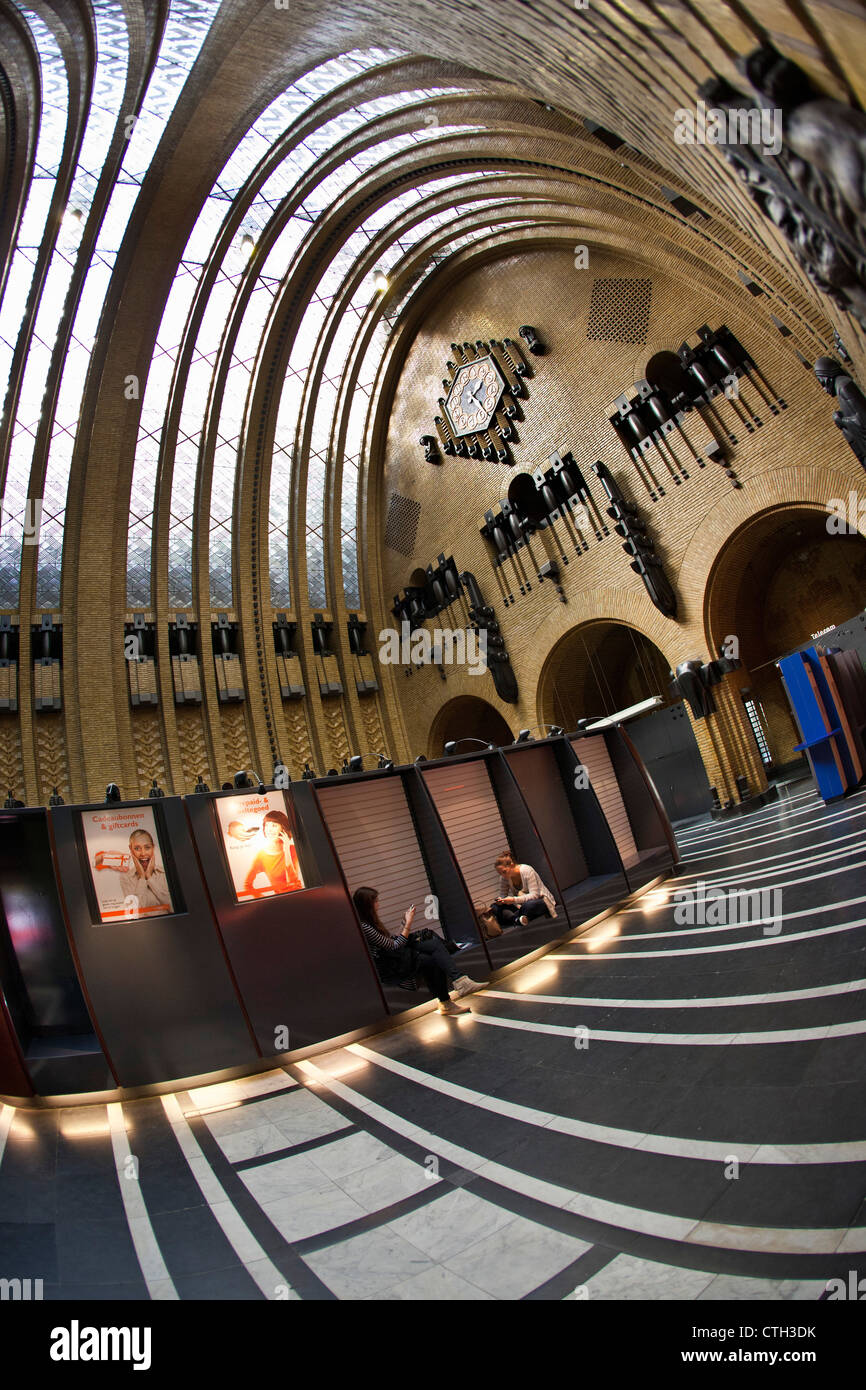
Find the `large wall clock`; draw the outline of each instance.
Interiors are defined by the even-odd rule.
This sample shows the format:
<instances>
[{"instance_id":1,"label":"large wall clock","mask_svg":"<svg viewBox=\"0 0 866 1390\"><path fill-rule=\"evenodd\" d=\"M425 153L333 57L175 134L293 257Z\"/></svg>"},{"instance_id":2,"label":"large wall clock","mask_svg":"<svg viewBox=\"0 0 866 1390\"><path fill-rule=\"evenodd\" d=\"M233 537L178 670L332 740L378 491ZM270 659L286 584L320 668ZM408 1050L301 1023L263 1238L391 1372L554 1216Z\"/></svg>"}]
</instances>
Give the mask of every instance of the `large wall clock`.
<instances>
[{"instance_id":1,"label":"large wall clock","mask_svg":"<svg viewBox=\"0 0 866 1390\"><path fill-rule=\"evenodd\" d=\"M495 412L505 390L505 382L492 356L488 355L459 368L456 373L444 407L455 436L460 437L488 429L493 420Z\"/></svg>"},{"instance_id":2,"label":"large wall clock","mask_svg":"<svg viewBox=\"0 0 866 1390\"><path fill-rule=\"evenodd\" d=\"M506 463L511 461L507 444L517 440L515 421L519 411L517 398L527 395L524 379L529 373L529 368L518 346L509 338L500 341L451 344L452 357L446 365L449 376L443 379L445 394L438 402L441 412L434 421L443 452L447 455L486 459ZM432 446L434 441L425 435L423 442ZM427 458L435 461L429 451Z\"/></svg>"}]
</instances>

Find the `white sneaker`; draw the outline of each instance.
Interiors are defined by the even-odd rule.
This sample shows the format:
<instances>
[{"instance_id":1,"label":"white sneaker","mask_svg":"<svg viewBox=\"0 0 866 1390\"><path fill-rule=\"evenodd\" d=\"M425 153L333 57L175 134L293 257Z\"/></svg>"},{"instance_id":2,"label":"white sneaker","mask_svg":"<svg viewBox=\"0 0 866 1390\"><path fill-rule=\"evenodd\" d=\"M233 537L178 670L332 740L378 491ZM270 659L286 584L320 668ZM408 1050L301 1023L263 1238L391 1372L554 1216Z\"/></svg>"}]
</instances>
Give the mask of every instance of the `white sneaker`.
<instances>
[{"instance_id":1,"label":"white sneaker","mask_svg":"<svg viewBox=\"0 0 866 1390\"><path fill-rule=\"evenodd\" d=\"M482 990L487 987L487 982L477 982L464 975L454 980L451 992L453 998L460 998L468 994Z\"/></svg>"},{"instance_id":2,"label":"white sneaker","mask_svg":"<svg viewBox=\"0 0 866 1390\"><path fill-rule=\"evenodd\" d=\"M447 1015L461 1015L471 1013L469 1007L450 1001L440 1001L438 1007L440 1014Z\"/></svg>"}]
</instances>

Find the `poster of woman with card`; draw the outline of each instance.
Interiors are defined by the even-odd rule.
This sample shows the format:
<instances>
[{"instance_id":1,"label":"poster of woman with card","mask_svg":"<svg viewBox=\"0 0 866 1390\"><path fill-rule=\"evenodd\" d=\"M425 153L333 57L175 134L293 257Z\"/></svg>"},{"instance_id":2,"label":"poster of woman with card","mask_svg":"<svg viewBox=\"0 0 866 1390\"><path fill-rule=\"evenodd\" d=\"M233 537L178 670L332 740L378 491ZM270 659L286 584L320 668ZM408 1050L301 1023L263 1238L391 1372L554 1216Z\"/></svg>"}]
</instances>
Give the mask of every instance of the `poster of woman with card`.
<instances>
[{"instance_id":1,"label":"poster of woman with card","mask_svg":"<svg viewBox=\"0 0 866 1390\"><path fill-rule=\"evenodd\" d=\"M166 873L153 810L147 806L126 809L90 811L81 815L90 871L101 922L169 914L175 911Z\"/></svg>"},{"instance_id":2,"label":"poster of woman with card","mask_svg":"<svg viewBox=\"0 0 866 1390\"><path fill-rule=\"evenodd\" d=\"M303 890L304 883L284 798L280 791L268 793L251 792L219 799L216 803L226 853L237 901L248 901L255 898Z\"/></svg>"}]
</instances>

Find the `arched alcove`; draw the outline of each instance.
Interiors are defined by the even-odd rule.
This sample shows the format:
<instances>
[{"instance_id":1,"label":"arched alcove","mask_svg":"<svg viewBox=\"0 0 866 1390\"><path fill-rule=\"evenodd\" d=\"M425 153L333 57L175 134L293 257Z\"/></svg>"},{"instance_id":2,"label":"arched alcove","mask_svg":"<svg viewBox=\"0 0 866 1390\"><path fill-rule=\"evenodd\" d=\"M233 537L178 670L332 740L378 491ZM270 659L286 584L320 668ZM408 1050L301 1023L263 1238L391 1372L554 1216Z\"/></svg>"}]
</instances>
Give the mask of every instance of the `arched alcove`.
<instances>
[{"instance_id":1,"label":"arched alcove","mask_svg":"<svg viewBox=\"0 0 866 1390\"><path fill-rule=\"evenodd\" d=\"M663 653L640 631L620 622L600 620L578 626L564 635L550 653L539 682L538 707L539 719L573 730L579 719L609 715L656 694L667 699L670 665Z\"/></svg>"},{"instance_id":2,"label":"arched alcove","mask_svg":"<svg viewBox=\"0 0 866 1390\"><path fill-rule=\"evenodd\" d=\"M465 738L475 738L498 746L510 744L516 737L500 713L483 698L471 696L459 696L450 701L440 709L433 721L428 738L427 756L431 758L442 757L445 743ZM471 751L473 745L467 744L460 751Z\"/></svg>"},{"instance_id":3,"label":"arched alcove","mask_svg":"<svg viewBox=\"0 0 866 1390\"><path fill-rule=\"evenodd\" d=\"M771 756L777 767L795 760L794 746L800 739L775 661L862 610L866 596L866 538L856 533L838 533L828 530L828 511L804 503L768 510L751 520L732 536L718 555L707 586L705 613L708 638L714 652L732 635L739 641L739 655L746 669L738 678L739 686L748 688L763 720Z\"/></svg>"}]
</instances>

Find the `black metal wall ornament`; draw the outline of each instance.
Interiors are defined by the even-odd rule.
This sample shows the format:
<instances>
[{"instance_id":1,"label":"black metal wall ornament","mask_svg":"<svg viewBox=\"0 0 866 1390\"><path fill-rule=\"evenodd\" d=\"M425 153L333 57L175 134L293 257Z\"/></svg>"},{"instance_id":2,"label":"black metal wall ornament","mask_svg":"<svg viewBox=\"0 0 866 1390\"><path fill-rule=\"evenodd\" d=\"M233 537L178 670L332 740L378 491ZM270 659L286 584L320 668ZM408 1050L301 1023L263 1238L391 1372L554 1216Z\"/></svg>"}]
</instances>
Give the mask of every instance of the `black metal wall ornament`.
<instances>
[{"instance_id":1,"label":"black metal wall ornament","mask_svg":"<svg viewBox=\"0 0 866 1390\"><path fill-rule=\"evenodd\" d=\"M671 676L670 692L674 698L684 700L688 705L695 719L702 719L716 712L717 708L712 691L729 673L742 667L740 658L721 656L706 663L699 659L693 659L679 664Z\"/></svg>"},{"instance_id":2,"label":"black metal wall ornament","mask_svg":"<svg viewBox=\"0 0 866 1390\"><path fill-rule=\"evenodd\" d=\"M735 488L741 487L731 462L730 447L740 442L731 422L753 434L764 422L749 398L741 394L740 383L747 383L763 408L777 417L788 403L774 391L746 348L725 324L715 329L705 325L698 329L698 342L693 346L685 340L676 352L681 368L679 385L668 390L644 377L634 384L635 395L624 393L614 401L616 412L609 420L633 462L644 487L653 501L666 494L666 482L678 486L691 475L675 445L680 441L688 451L688 461L703 469L707 461L718 463ZM696 446L685 422L692 410L696 410L709 431L710 441ZM726 403L732 413L726 419L720 407Z\"/></svg>"},{"instance_id":3,"label":"black metal wall ornament","mask_svg":"<svg viewBox=\"0 0 866 1390\"><path fill-rule=\"evenodd\" d=\"M447 375L443 380L444 395L438 399L440 413L433 418L441 449L444 455L486 460L506 464L512 462L508 446L518 440L515 422L521 416L517 400L527 394L524 380L529 374L529 367L516 343L508 338L501 340L451 343L452 356L446 364ZM438 461L432 456L435 440L425 435L420 442L425 445L427 462ZM535 347L528 343L531 353L543 352L543 346L534 335Z\"/></svg>"},{"instance_id":4,"label":"black metal wall ornament","mask_svg":"<svg viewBox=\"0 0 866 1390\"><path fill-rule=\"evenodd\" d=\"M522 325L518 331L520 336L526 344L529 351L534 355L544 355L546 352L546 348L543 342L539 338L536 329L529 325Z\"/></svg>"},{"instance_id":5,"label":"black metal wall ornament","mask_svg":"<svg viewBox=\"0 0 866 1390\"><path fill-rule=\"evenodd\" d=\"M471 627L483 641L485 664L493 680L496 693L506 703L517 703L518 687L493 606L486 605L476 577L469 571L458 572L454 558L441 554L434 565L427 566L424 586L410 586L395 597L392 612L399 623L408 623L410 632L414 632L460 598L464 598L468 606L467 616Z\"/></svg>"},{"instance_id":6,"label":"black metal wall ornament","mask_svg":"<svg viewBox=\"0 0 866 1390\"><path fill-rule=\"evenodd\" d=\"M823 389L837 400L840 408L834 412L833 419L863 467L866 468L866 396L836 359L819 356L814 365L814 372Z\"/></svg>"},{"instance_id":7,"label":"black metal wall ornament","mask_svg":"<svg viewBox=\"0 0 866 1390\"><path fill-rule=\"evenodd\" d=\"M652 540L647 534L646 524L640 516L635 504L627 501L618 485L603 462L597 461L590 469L599 479L611 504L606 511L615 522L614 531L622 539L622 547L631 558L630 564L633 571L639 575L652 602L665 617L676 618L677 599L657 554Z\"/></svg>"},{"instance_id":8,"label":"black metal wall ornament","mask_svg":"<svg viewBox=\"0 0 866 1390\"><path fill-rule=\"evenodd\" d=\"M425 449L425 461L434 464L441 464L442 460L437 445L436 439L430 435L424 435L419 440L420 445Z\"/></svg>"},{"instance_id":9,"label":"black metal wall ornament","mask_svg":"<svg viewBox=\"0 0 866 1390\"><path fill-rule=\"evenodd\" d=\"M718 78L700 86L698 95L726 117L727 131L717 131L724 153L762 213L779 227L799 263L817 287L866 328L866 203L863 196L863 171L866 158L866 113L820 94L799 67L766 43L736 63L752 91L747 96ZM762 114L776 117L773 142L747 142L739 138L748 106L757 124Z\"/></svg>"}]
</instances>

